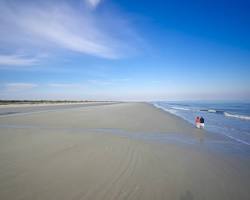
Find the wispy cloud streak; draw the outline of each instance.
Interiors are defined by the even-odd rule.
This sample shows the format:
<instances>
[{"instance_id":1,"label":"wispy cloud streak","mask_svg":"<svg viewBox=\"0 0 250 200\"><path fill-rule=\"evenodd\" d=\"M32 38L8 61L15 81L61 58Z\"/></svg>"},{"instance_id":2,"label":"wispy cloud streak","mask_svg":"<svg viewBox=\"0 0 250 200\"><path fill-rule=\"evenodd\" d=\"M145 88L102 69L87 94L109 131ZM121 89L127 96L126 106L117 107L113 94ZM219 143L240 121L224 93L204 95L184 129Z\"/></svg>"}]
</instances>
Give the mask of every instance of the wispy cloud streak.
<instances>
[{"instance_id":1,"label":"wispy cloud streak","mask_svg":"<svg viewBox=\"0 0 250 200\"><path fill-rule=\"evenodd\" d=\"M38 61L38 59L36 58L30 58L20 55L0 55L0 67L3 66L28 66L36 64Z\"/></svg>"},{"instance_id":2,"label":"wispy cloud streak","mask_svg":"<svg viewBox=\"0 0 250 200\"><path fill-rule=\"evenodd\" d=\"M79 88L83 88L85 87L81 84L75 83L52 83L48 84L49 87L61 89L74 89Z\"/></svg>"},{"instance_id":3,"label":"wispy cloud streak","mask_svg":"<svg viewBox=\"0 0 250 200\"><path fill-rule=\"evenodd\" d=\"M5 90L6 90L10 92L14 92L18 91L29 90L34 88L38 86L37 84L29 83L9 83L5 84Z\"/></svg>"},{"instance_id":4,"label":"wispy cloud streak","mask_svg":"<svg viewBox=\"0 0 250 200\"><path fill-rule=\"evenodd\" d=\"M85 0L86 3L90 6L92 7L90 8L95 8L100 4L102 0Z\"/></svg>"},{"instance_id":5,"label":"wispy cloud streak","mask_svg":"<svg viewBox=\"0 0 250 200\"><path fill-rule=\"evenodd\" d=\"M65 1L59 2L61 3L56 5L54 1L45 3L28 3L10 0L11 1L2 1L0 4L0 34L2 35L0 42L6 47L19 48L30 47L31 51L34 49L38 50L47 47L47 49L63 49L84 54L111 59L117 59L129 53L129 48L136 50L135 43L130 46L130 41L136 39L135 35L123 33L129 33L125 30L132 30L127 23L127 27L122 24L124 30L120 29L122 20L119 21L119 16L113 17L111 14L107 16L107 20L100 15L96 14L90 10L84 8L77 8ZM100 0L87 0L95 8L100 2ZM114 20L111 18L117 18Z\"/></svg>"}]
</instances>

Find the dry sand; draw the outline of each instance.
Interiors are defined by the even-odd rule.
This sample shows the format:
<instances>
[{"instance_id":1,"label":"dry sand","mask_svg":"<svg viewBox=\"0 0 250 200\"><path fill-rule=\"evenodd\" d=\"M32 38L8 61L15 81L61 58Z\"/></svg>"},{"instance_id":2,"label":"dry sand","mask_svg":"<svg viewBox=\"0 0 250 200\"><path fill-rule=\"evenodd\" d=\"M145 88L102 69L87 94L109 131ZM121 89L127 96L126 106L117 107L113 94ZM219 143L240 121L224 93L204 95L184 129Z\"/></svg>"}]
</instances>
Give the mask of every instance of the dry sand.
<instances>
[{"instance_id":1,"label":"dry sand","mask_svg":"<svg viewBox=\"0 0 250 200\"><path fill-rule=\"evenodd\" d=\"M0 199L7 200L21 199L26 200L70 200L91 199L95 200L102 199L140 199L145 200L149 199L190 200L211 200L250 199L249 187L250 183L250 156L232 155L227 153L207 150L203 146L204 141L224 141L220 137L211 137L204 131L196 129L191 125L179 118L155 108L149 104L141 103L122 103L120 104L102 105L87 107L82 107L14 116L8 115L0 118ZM186 144L178 141L162 142L167 135L189 138L198 143Z\"/></svg>"}]
</instances>

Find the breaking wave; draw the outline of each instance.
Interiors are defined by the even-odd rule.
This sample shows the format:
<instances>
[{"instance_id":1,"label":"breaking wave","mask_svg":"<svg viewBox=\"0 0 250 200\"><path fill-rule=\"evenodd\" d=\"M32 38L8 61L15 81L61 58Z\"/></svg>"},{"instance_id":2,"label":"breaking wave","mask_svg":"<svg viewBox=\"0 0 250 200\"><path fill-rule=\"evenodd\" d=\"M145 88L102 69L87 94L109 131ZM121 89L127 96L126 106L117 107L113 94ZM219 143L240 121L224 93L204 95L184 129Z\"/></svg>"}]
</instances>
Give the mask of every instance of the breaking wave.
<instances>
[{"instance_id":1,"label":"breaking wave","mask_svg":"<svg viewBox=\"0 0 250 200\"><path fill-rule=\"evenodd\" d=\"M171 110L171 112L175 112L173 110L191 111L197 112L198 111L212 113L224 115L225 117L238 118L236 119L246 120L250 120L250 116L237 114L233 114L222 110L210 109L195 109L180 107L175 106L171 106L171 109L168 109L168 111ZM165 107L164 109L166 109Z\"/></svg>"},{"instance_id":2,"label":"breaking wave","mask_svg":"<svg viewBox=\"0 0 250 200\"><path fill-rule=\"evenodd\" d=\"M250 120L250 116L241 115L226 113L228 112L224 112L224 115L227 117L238 118L239 119L246 120Z\"/></svg>"}]
</instances>

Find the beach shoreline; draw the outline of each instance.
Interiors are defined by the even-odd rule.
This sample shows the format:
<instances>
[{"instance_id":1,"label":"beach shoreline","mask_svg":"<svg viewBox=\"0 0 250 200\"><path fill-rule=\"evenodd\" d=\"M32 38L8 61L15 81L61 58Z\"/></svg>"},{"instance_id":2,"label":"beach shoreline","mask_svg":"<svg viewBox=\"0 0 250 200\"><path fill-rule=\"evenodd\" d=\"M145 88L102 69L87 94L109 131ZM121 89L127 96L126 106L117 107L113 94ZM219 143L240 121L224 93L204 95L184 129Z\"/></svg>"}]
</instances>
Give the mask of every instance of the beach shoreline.
<instances>
[{"instance_id":1,"label":"beach shoreline","mask_svg":"<svg viewBox=\"0 0 250 200\"><path fill-rule=\"evenodd\" d=\"M0 199L85 199L175 199L179 200L204 199L249 199L250 195L248 187L250 183L250 154L232 153L219 152L206 148L207 144L223 145L222 144L232 145L227 139L196 128L179 117L156 108L152 105L147 103L127 103L102 104L94 106L77 107L65 109L61 108L50 112L30 113L23 115L8 115L0 118Z\"/></svg>"}]
</instances>

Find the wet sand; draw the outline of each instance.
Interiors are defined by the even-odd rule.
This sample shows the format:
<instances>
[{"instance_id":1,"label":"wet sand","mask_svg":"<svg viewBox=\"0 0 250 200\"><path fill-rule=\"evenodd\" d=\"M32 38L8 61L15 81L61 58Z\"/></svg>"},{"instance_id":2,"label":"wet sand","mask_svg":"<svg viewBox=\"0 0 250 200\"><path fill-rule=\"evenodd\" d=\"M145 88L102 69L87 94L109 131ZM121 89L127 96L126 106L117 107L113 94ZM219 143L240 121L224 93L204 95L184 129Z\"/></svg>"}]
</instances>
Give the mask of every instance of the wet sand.
<instances>
[{"instance_id":1,"label":"wet sand","mask_svg":"<svg viewBox=\"0 0 250 200\"><path fill-rule=\"evenodd\" d=\"M206 144L214 143L234 145L231 141L195 128L191 125L177 117L155 108L151 105L144 103L120 103L118 104L104 104L92 106L77 106L65 109L60 108L39 112L32 112L32 110L14 115L1 115L0 120L0 199L23 199L27 200L32 199L66 200L95 199L166 199L175 200L216 199L220 200L227 199L250 199L249 187L250 183L250 154L244 154L240 152L214 151L212 147L208 148Z\"/></svg>"}]
</instances>

